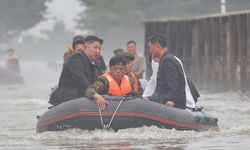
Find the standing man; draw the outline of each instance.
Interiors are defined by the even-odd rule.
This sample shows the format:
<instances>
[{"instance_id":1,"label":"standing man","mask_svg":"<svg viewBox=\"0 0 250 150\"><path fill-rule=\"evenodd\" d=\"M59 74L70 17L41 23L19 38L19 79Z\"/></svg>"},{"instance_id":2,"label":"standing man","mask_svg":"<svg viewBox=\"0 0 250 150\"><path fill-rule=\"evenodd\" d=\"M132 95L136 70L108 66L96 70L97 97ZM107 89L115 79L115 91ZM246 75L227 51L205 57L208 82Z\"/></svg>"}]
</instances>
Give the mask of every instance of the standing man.
<instances>
[{"instance_id":1,"label":"standing man","mask_svg":"<svg viewBox=\"0 0 250 150\"><path fill-rule=\"evenodd\" d=\"M20 72L19 58L15 53L14 49L11 48L7 50L8 57L7 60L7 69L11 70L19 74Z\"/></svg>"},{"instance_id":2,"label":"standing man","mask_svg":"<svg viewBox=\"0 0 250 150\"><path fill-rule=\"evenodd\" d=\"M103 40L96 36L92 35L85 37L85 41L81 38L76 38L72 43L73 48L79 47L81 49L77 49L78 52L71 57L69 61L65 64L64 64L62 72L59 81L58 87L52 94L50 98L49 103L55 106L67 101L77 98L83 97L85 94L86 90L91 83L92 85L97 78L97 74L96 67L93 62L99 57L102 43L103 43Z\"/></svg>"},{"instance_id":3,"label":"standing man","mask_svg":"<svg viewBox=\"0 0 250 150\"><path fill-rule=\"evenodd\" d=\"M128 41L127 44L127 51L134 56L135 59L134 62L132 69L132 71L136 74L139 79L142 78L143 78L144 73L146 69L145 62L145 58L141 56L138 55L137 52L136 42L134 41Z\"/></svg>"},{"instance_id":4,"label":"standing man","mask_svg":"<svg viewBox=\"0 0 250 150\"><path fill-rule=\"evenodd\" d=\"M154 35L149 41L149 46L151 55L153 60L160 60L157 75L157 80L156 89L153 95L149 97L149 100L164 104L169 107L175 107L183 109L187 108L186 107L186 94L190 95L191 92L187 83L187 79L181 61L175 56L170 53L167 47L167 43L165 37L164 37L160 35ZM190 107L195 107L195 103L193 99L187 101L187 105ZM188 91L188 93L186 89L190 90Z\"/></svg>"}]
</instances>

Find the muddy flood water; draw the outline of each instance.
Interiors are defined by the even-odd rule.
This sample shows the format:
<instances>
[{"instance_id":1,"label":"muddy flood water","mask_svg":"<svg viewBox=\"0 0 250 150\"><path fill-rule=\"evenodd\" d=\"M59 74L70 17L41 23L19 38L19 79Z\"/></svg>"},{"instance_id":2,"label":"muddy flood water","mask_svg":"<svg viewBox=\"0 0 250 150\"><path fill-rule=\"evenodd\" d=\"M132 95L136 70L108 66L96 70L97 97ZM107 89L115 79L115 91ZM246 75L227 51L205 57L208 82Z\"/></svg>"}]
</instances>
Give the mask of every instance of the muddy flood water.
<instances>
[{"instance_id":1,"label":"muddy flood water","mask_svg":"<svg viewBox=\"0 0 250 150\"><path fill-rule=\"evenodd\" d=\"M162 129L155 127L148 127L125 129L117 132L100 130L90 131L75 129L57 132L36 133L36 125L37 121L36 116L40 115L46 111L48 106L48 101L50 89L57 84L61 69L49 68L46 62L22 62L22 73L26 83L25 85L0 85L0 149L7 150L15 149L36 150L42 149L51 150L78 149L122 149L126 150L133 149L193 149L222 149L237 150L241 149L250 150L249 140L250 142L250 99L236 92L231 92L215 94L209 94L202 92L198 104L204 106L204 111L218 118L219 131L208 131L204 132L186 131L181 131Z\"/></svg>"}]
</instances>

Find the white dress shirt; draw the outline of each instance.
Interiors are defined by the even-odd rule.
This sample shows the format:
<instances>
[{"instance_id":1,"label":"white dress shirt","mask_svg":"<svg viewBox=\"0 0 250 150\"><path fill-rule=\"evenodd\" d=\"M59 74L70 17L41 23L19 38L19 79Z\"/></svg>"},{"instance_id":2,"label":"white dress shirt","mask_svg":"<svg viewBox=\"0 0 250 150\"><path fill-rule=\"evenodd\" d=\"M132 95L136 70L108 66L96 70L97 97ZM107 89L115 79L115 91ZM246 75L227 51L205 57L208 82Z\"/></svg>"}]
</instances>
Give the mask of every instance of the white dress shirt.
<instances>
[{"instance_id":1,"label":"white dress shirt","mask_svg":"<svg viewBox=\"0 0 250 150\"><path fill-rule=\"evenodd\" d=\"M159 62L154 62L156 61L152 60L151 64L153 72L150 78L150 79L147 84L142 95L142 97L147 97L152 96L155 91L157 83L157 75L159 64ZM179 63L180 63L184 74L185 84L186 100L186 106L190 108L195 108L196 105L190 90L189 86L187 82L187 78L185 73L183 65L180 59L175 56L175 57Z\"/></svg>"},{"instance_id":2,"label":"white dress shirt","mask_svg":"<svg viewBox=\"0 0 250 150\"><path fill-rule=\"evenodd\" d=\"M142 97L147 97L152 96L155 91L157 82L156 79L157 81L157 74L158 70L159 62L157 62L153 60L152 60L151 64L152 68L153 71L149 81L148 82L146 86L142 95Z\"/></svg>"}]
</instances>

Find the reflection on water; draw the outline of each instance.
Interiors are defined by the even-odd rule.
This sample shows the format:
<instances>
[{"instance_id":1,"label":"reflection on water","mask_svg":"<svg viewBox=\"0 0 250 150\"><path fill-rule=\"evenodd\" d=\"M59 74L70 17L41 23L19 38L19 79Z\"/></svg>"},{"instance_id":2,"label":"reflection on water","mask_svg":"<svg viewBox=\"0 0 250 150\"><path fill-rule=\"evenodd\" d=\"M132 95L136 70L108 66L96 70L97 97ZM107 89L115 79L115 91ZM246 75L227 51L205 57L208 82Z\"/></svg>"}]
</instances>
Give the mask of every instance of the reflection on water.
<instances>
[{"instance_id":1,"label":"reflection on water","mask_svg":"<svg viewBox=\"0 0 250 150\"><path fill-rule=\"evenodd\" d=\"M50 132L38 134L35 132L36 122L36 116L46 111L48 104L47 102L49 97L50 88L57 84L60 73L49 69L45 63L22 63L22 73L26 81L26 85L22 86L0 86L0 145L0 149L61 149L122 149L126 150L133 149L249 149L248 142L250 138L250 99L237 93L230 92L219 94L207 94L203 93L201 98L198 104L205 107L204 111L219 118L220 132L212 131L201 132L189 131L181 131L161 129L154 127L145 127L120 130L117 132L100 130L92 131L86 131L75 129L59 132Z\"/></svg>"}]
</instances>

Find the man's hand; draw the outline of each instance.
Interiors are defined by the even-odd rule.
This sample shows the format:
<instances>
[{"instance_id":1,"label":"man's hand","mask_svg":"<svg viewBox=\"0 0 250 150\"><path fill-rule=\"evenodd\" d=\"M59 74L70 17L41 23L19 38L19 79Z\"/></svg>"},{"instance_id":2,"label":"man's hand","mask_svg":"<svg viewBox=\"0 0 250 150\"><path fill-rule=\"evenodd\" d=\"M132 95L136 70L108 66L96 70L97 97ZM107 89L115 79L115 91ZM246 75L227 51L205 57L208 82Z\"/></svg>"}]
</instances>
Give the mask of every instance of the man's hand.
<instances>
[{"instance_id":1,"label":"man's hand","mask_svg":"<svg viewBox=\"0 0 250 150\"><path fill-rule=\"evenodd\" d=\"M147 97L142 97L143 100L149 100L149 98Z\"/></svg>"},{"instance_id":2,"label":"man's hand","mask_svg":"<svg viewBox=\"0 0 250 150\"><path fill-rule=\"evenodd\" d=\"M174 107L175 105L175 103L173 101L169 100L168 100L165 105L168 107Z\"/></svg>"},{"instance_id":3,"label":"man's hand","mask_svg":"<svg viewBox=\"0 0 250 150\"><path fill-rule=\"evenodd\" d=\"M134 74L136 74L138 78L143 78L143 75L145 71L142 70L136 73Z\"/></svg>"},{"instance_id":4,"label":"man's hand","mask_svg":"<svg viewBox=\"0 0 250 150\"><path fill-rule=\"evenodd\" d=\"M101 95L97 94L95 94L94 97L98 106L99 106L101 110L104 110L106 108L106 104L108 104L108 103Z\"/></svg>"}]
</instances>

